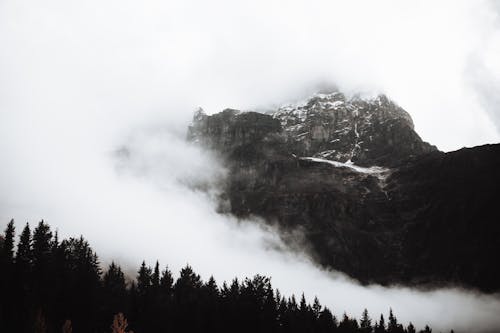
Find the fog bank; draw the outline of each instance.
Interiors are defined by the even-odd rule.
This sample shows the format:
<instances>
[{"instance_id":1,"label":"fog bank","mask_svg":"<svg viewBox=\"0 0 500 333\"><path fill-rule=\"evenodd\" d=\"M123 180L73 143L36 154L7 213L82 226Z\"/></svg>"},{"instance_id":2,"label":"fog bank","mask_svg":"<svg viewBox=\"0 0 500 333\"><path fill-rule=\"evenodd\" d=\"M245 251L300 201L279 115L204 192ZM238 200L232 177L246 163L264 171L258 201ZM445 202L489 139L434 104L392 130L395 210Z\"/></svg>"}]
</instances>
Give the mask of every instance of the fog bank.
<instances>
[{"instance_id":1,"label":"fog bank","mask_svg":"<svg viewBox=\"0 0 500 333\"><path fill-rule=\"evenodd\" d=\"M205 278L212 274L219 281L261 273L272 277L274 286L286 294L303 292L311 299L315 294L339 316L343 311L359 317L364 306L375 316L391 307L405 325L410 320L420 327L428 323L436 330L454 328L457 332L480 326L493 331L500 329L500 302L498 298L450 288L424 292L404 288L362 287L336 272L326 272L312 265L304 255L277 250L285 247L270 229L217 214L212 196L188 186L200 183L215 190L214 181L225 174L223 168L215 158L183 141L192 111L199 105L214 113L225 107L248 109L268 108L312 93L320 84L335 83L345 91L385 92L413 116L418 133L426 140L445 150L499 141L497 96L491 92L500 79L498 6L488 1L424 1L420 2L382 1L256 1L243 3L221 0L211 2L183 1L61 1L4 0L0 2L0 215L2 225L15 217L19 231L26 220L33 224L43 218L64 237L83 234L106 262L114 259L134 270L144 258L152 265L156 259L176 272L188 262Z\"/></svg>"}]
</instances>

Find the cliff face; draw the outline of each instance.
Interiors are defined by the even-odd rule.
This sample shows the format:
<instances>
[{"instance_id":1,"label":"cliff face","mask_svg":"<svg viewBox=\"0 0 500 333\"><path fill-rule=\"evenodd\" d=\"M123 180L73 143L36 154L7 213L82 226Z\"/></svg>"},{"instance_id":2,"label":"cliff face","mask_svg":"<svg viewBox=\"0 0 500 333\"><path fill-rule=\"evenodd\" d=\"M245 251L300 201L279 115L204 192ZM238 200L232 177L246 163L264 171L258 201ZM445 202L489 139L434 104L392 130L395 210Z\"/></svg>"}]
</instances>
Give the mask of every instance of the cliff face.
<instances>
[{"instance_id":1,"label":"cliff face","mask_svg":"<svg viewBox=\"0 0 500 333\"><path fill-rule=\"evenodd\" d=\"M422 141L416 132L410 115L383 95L368 99L363 99L356 97L348 99L340 91L327 94L317 94L301 103L288 105L281 107L273 114L273 118L279 119L288 140L293 142L298 153L303 156L312 156L330 159L343 162L351 161L359 165L395 165L402 159L436 150L436 148Z\"/></svg>"},{"instance_id":2,"label":"cliff face","mask_svg":"<svg viewBox=\"0 0 500 333\"><path fill-rule=\"evenodd\" d=\"M340 93L316 95L301 104L283 106L269 115L228 109L211 117L198 110L188 131L188 139L220 153L229 169L229 176L221 197L226 211L239 217L257 215L282 227L284 241L295 242L287 231L301 232L312 257L321 265L342 271L363 282L392 283L455 283L469 285L488 290L497 290L500 286L500 269L486 263L500 250L497 242L500 228L494 219L493 199L495 195L492 184L499 184L500 146L490 146L444 154L420 139L413 129L413 123L408 113L383 96L367 100L356 98L348 100ZM473 241L467 241L468 235L475 235Z\"/></svg>"}]
</instances>

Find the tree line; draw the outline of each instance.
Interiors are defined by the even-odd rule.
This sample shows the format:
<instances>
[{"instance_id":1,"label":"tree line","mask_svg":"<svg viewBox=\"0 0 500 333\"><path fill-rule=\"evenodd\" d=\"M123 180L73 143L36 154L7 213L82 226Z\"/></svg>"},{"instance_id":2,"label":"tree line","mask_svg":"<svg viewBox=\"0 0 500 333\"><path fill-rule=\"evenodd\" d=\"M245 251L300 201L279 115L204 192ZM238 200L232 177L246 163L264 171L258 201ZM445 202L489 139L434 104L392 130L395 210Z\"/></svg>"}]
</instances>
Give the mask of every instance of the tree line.
<instances>
[{"instance_id":1,"label":"tree line","mask_svg":"<svg viewBox=\"0 0 500 333\"><path fill-rule=\"evenodd\" d=\"M0 240L0 332L34 332L38 333L61 332L108 332L117 333L134 332L138 333L161 332L228 332L327 333L415 333L417 329L410 323L404 327L390 309L387 322L382 314L377 320L371 318L366 309L358 320L345 314L338 318L315 298L312 304L307 302L303 294L298 300L294 295L287 297L272 287L270 278L259 275L241 281L236 278L219 286L213 277L205 281L187 264L180 272L176 280L167 266L161 269L158 261L152 268L143 262L134 278L126 277L120 266L113 262L103 272L97 255L83 237L59 240L57 232L53 232L48 224L42 220L32 231L28 222L24 227L16 242L15 224L11 220ZM431 333L431 329L427 326L420 332Z\"/></svg>"}]
</instances>

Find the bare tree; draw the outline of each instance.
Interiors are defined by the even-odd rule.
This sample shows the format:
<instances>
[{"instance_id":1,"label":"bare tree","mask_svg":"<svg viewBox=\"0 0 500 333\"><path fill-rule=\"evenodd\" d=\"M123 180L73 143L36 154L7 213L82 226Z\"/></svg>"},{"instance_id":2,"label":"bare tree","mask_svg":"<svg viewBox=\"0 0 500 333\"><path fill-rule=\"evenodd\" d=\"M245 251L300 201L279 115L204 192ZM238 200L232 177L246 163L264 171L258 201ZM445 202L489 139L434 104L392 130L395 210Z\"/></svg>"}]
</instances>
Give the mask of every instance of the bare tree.
<instances>
[{"instance_id":1,"label":"bare tree","mask_svg":"<svg viewBox=\"0 0 500 333\"><path fill-rule=\"evenodd\" d=\"M113 322L111 326L112 332L113 333L134 333L131 331L126 331L128 324L127 320L121 312L114 316Z\"/></svg>"},{"instance_id":2,"label":"bare tree","mask_svg":"<svg viewBox=\"0 0 500 333\"><path fill-rule=\"evenodd\" d=\"M66 320L62 327L62 333L72 333L72 324L71 320Z\"/></svg>"}]
</instances>

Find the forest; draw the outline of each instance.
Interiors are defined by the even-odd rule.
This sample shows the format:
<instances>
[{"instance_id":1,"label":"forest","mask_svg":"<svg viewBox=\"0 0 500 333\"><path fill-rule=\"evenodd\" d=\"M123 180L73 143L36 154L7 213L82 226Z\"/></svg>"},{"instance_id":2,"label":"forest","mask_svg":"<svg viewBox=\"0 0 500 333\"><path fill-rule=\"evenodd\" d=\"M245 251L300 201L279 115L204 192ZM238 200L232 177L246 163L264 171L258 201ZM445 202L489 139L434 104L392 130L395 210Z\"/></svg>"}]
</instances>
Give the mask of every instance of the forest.
<instances>
[{"instance_id":1,"label":"forest","mask_svg":"<svg viewBox=\"0 0 500 333\"><path fill-rule=\"evenodd\" d=\"M113 262L107 267L102 267L97 255L83 237L59 240L57 233L43 220L32 230L27 222L17 238L14 221L10 220L0 238L0 332L33 332L40 333L59 332L68 333L107 332L118 333L133 332L137 333L168 332L238 332L317 333L398 333L433 332L428 326L418 331L411 322L405 325L398 321L392 309L388 309L388 315L380 314L372 319L365 309L358 320L345 314L337 317L315 297L312 304L307 302L305 296L283 295L277 289L273 289L270 277L258 275L240 281L236 278L229 282L217 283L213 277L205 281L188 265L184 266L176 279L170 270L156 262L152 267L142 262L135 276L127 276L119 265Z\"/></svg>"}]
</instances>

